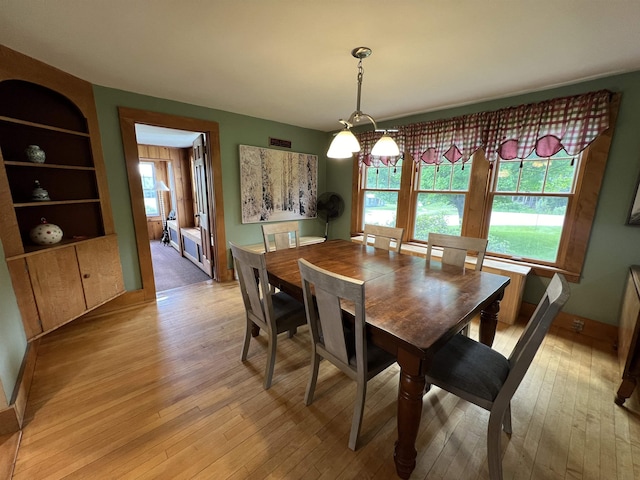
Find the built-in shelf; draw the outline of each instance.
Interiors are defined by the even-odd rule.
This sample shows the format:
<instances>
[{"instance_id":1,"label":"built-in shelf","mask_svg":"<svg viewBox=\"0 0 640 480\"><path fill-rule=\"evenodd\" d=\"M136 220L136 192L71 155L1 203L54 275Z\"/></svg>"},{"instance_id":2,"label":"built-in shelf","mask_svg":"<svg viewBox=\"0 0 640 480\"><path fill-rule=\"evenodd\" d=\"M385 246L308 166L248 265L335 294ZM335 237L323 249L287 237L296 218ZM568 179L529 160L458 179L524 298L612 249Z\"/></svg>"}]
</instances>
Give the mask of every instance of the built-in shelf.
<instances>
[{"instance_id":1,"label":"built-in shelf","mask_svg":"<svg viewBox=\"0 0 640 480\"><path fill-rule=\"evenodd\" d=\"M61 169L72 170L95 171L94 167L77 166L71 165L66 165L46 163L38 164L40 163L32 163L24 161L5 161L4 165L15 166L30 168Z\"/></svg>"},{"instance_id":2,"label":"built-in shelf","mask_svg":"<svg viewBox=\"0 0 640 480\"><path fill-rule=\"evenodd\" d=\"M38 207L58 205L69 205L76 204L95 203L99 203L101 199L83 199L79 200L74 200L52 201L42 201L19 203L15 203L14 206L15 208L34 207Z\"/></svg>"},{"instance_id":3,"label":"built-in shelf","mask_svg":"<svg viewBox=\"0 0 640 480\"><path fill-rule=\"evenodd\" d=\"M13 118L0 115L0 121L4 121L17 124L38 128L59 132L75 135L86 137L90 136L88 133L76 131L38 123Z\"/></svg>"}]
</instances>

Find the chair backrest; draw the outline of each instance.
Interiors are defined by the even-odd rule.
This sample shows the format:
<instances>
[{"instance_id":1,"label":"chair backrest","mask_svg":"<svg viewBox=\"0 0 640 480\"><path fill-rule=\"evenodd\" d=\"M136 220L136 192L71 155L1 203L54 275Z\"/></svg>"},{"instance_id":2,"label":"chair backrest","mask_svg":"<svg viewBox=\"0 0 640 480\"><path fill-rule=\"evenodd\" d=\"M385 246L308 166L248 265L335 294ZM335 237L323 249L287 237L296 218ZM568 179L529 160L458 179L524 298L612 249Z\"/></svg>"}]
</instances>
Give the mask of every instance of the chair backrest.
<instances>
[{"instance_id":1,"label":"chair backrest","mask_svg":"<svg viewBox=\"0 0 640 480\"><path fill-rule=\"evenodd\" d=\"M384 226L365 224L364 229L363 244L368 245L368 235L374 235L374 247L393 251L400 252L404 230L403 228L390 227ZM395 240L395 248L391 248L391 241Z\"/></svg>"},{"instance_id":2,"label":"chair backrest","mask_svg":"<svg viewBox=\"0 0 640 480\"><path fill-rule=\"evenodd\" d=\"M271 292L268 280L266 266L266 262L263 254L244 249L230 242L235 268L237 274L246 311L250 319L264 327L264 325L269 324L274 317L273 306L271 299Z\"/></svg>"},{"instance_id":3,"label":"chair backrest","mask_svg":"<svg viewBox=\"0 0 640 480\"><path fill-rule=\"evenodd\" d=\"M275 250L291 248L291 233L294 237L295 247L299 247L299 227L297 221L291 221L285 222L267 224L263 224L262 228L265 251L268 252L272 250L272 245L269 238L273 234Z\"/></svg>"},{"instance_id":4,"label":"chair backrest","mask_svg":"<svg viewBox=\"0 0 640 480\"><path fill-rule=\"evenodd\" d=\"M346 343L341 306L341 299L355 303L355 347L357 370L366 372L365 312L364 307L365 289L363 281L336 274L316 266L304 259L298 260L302 280L304 300L307 317L313 341L317 348L324 351L323 355L342 370L346 372L353 369L349 364L349 350ZM311 287L312 285L316 301L314 305Z\"/></svg>"},{"instance_id":5,"label":"chair backrest","mask_svg":"<svg viewBox=\"0 0 640 480\"><path fill-rule=\"evenodd\" d=\"M510 372L495 402L498 402L499 398L510 399L517 389L537 352L555 317L562 308L570 296L570 288L564 276L556 273L549 284L535 311L532 315L511 354L509 358Z\"/></svg>"},{"instance_id":6,"label":"chair backrest","mask_svg":"<svg viewBox=\"0 0 640 480\"><path fill-rule=\"evenodd\" d=\"M479 238L458 236L441 234L430 232L428 236L427 261L431 261L432 247L442 247L443 251L442 258L442 264L453 265L463 267L467 256L468 252L477 252L477 258L475 270L481 270L487 246L488 240Z\"/></svg>"}]
</instances>

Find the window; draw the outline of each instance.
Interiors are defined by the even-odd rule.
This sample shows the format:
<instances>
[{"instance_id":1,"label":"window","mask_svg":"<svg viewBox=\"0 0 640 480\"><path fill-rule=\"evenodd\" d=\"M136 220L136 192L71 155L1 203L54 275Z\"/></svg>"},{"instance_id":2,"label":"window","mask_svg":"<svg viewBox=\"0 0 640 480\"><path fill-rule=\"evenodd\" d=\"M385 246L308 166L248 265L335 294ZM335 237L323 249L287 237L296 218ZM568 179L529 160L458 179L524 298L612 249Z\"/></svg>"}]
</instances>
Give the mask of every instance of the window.
<instances>
[{"instance_id":1,"label":"window","mask_svg":"<svg viewBox=\"0 0 640 480\"><path fill-rule=\"evenodd\" d=\"M551 157L541 158L533 154L525 160L498 160L494 169L493 192L489 195L491 207L488 234L489 242L487 251L515 258L520 258L554 264L558 257L569 201L573 196L580 157L572 157L562 152Z\"/></svg>"},{"instance_id":2,"label":"window","mask_svg":"<svg viewBox=\"0 0 640 480\"><path fill-rule=\"evenodd\" d=\"M414 161L410 151L432 148L426 143L417 150L413 144L405 146L404 163L399 162L397 169L392 166L369 167L354 160L354 191L352 197L352 235L361 233L366 222L405 228L405 242L426 243L429 232L434 232L490 239L486 254L510 262L528 264L537 275L550 276L555 272L563 272L569 280L578 281L582 269L619 106L620 96L616 94L610 98L608 129L604 129L578 154L570 155L563 149L548 158L534 153L523 159L506 160L494 152L496 159L492 164L488 161L483 148L478 149L463 167L461 154L453 165L444 155L455 150L446 148L446 138L429 151L439 154L440 165ZM565 144L573 146L583 137L563 137ZM446 136L437 134L445 130L432 129L437 140ZM544 141L559 140L554 135L547 134ZM500 148L513 146L500 143Z\"/></svg>"},{"instance_id":3,"label":"window","mask_svg":"<svg viewBox=\"0 0 640 480\"><path fill-rule=\"evenodd\" d=\"M139 167L141 178L146 216L159 216L160 214L157 191L155 189L155 166L153 162L140 162Z\"/></svg>"},{"instance_id":4,"label":"window","mask_svg":"<svg viewBox=\"0 0 640 480\"><path fill-rule=\"evenodd\" d=\"M456 235L461 235L464 207L469 188L471 165L464 165L460 163L452 164L448 162L438 165L420 163L418 167L417 180L413 205L415 212L413 226L413 239L427 241L429 232Z\"/></svg>"},{"instance_id":5,"label":"window","mask_svg":"<svg viewBox=\"0 0 640 480\"><path fill-rule=\"evenodd\" d=\"M369 224L395 227L397 219L398 197L402 172L402 160L399 160L396 166L389 166L383 165L376 167L363 165L363 175L362 179L363 189L362 215L364 224Z\"/></svg>"}]
</instances>

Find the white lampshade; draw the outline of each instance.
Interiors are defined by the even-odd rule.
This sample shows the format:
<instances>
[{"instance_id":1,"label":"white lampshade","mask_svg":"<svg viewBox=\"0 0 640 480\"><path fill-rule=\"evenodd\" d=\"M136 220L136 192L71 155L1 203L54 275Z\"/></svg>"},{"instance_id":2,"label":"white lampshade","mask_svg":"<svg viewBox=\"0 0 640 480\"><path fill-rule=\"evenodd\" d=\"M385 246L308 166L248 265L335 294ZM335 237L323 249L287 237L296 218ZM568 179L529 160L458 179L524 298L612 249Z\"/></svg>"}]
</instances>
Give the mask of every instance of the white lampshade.
<instances>
[{"instance_id":1,"label":"white lampshade","mask_svg":"<svg viewBox=\"0 0 640 480\"><path fill-rule=\"evenodd\" d=\"M374 146L371 151L371 155L376 156L388 157L393 156L397 156L400 154L398 146L394 140L385 132L382 137L378 140Z\"/></svg>"},{"instance_id":2,"label":"white lampshade","mask_svg":"<svg viewBox=\"0 0 640 480\"><path fill-rule=\"evenodd\" d=\"M356 152L360 151L360 146L357 139L349 129L346 129L339 132L334 138L326 155L330 158L342 159L351 157Z\"/></svg>"},{"instance_id":3,"label":"white lampshade","mask_svg":"<svg viewBox=\"0 0 640 480\"><path fill-rule=\"evenodd\" d=\"M162 180L158 180L160 181L156 181L155 188L156 191L170 191L170 190Z\"/></svg>"}]
</instances>

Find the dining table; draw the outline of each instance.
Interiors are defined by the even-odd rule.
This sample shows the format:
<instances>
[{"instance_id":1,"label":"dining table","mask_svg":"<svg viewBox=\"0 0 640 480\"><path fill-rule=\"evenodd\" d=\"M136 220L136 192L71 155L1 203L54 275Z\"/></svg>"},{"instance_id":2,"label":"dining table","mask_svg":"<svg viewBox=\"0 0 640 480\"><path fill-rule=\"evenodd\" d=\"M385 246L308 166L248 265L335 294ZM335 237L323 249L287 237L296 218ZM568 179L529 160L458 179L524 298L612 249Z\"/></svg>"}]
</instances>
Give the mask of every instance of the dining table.
<instances>
[{"instance_id":1,"label":"dining table","mask_svg":"<svg viewBox=\"0 0 640 480\"><path fill-rule=\"evenodd\" d=\"M380 249L343 240L330 240L322 243L268 252L265 255L269 283L303 302L303 293L298 259L303 258L315 265L335 273L365 281L365 310L367 334L373 343L394 355L400 368L397 408L397 440L395 444L394 458L397 475L407 480L415 467L417 454L415 444L422 414L423 399L426 389L425 375L429 370L434 353L474 318L480 314L479 341L491 347L495 335L500 301L509 282L509 277L445 264L441 262ZM347 313L353 315L349 305L345 304L342 309Z\"/></svg>"}]
</instances>

